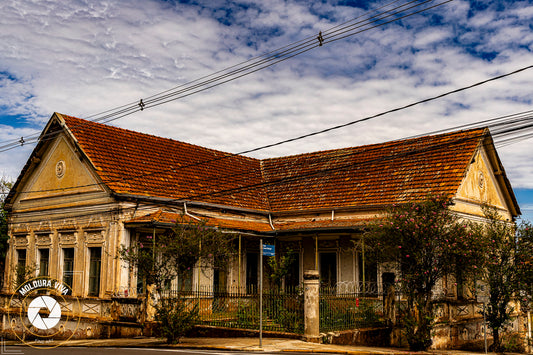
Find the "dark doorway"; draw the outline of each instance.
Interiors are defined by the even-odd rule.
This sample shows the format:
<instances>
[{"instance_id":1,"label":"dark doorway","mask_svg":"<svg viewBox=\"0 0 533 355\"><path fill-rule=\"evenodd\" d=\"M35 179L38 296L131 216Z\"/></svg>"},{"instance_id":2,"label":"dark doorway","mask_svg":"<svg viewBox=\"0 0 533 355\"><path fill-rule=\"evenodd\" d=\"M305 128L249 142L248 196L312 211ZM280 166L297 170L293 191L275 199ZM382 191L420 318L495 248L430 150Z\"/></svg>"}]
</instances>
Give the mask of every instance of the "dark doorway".
<instances>
[{"instance_id":1,"label":"dark doorway","mask_svg":"<svg viewBox=\"0 0 533 355\"><path fill-rule=\"evenodd\" d=\"M320 253L320 278L322 287L327 287L332 288L336 286L337 282L337 256L335 252L328 252L324 253Z\"/></svg>"},{"instance_id":2,"label":"dark doorway","mask_svg":"<svg viewBox=\"0 0 533 355\"><path fill-rule=\"evenodd\" d=\"M287 275L285 277L285 287L287 291L295 290L299 286L300 282L300 255L297 253L292 254L291 262L289 266Z\"/></svg>"},{"instance_id":3,"label":"dark doorway","mask_svg":"<svg viewBox=\"0 0 533 355\"><path fill-rule=\"evenodd\" d=\"M247 293L253 293L257 292L258 288L258 273L259 255L256 253L246 253L246 285Z\"/></svg>"},{"instance_id":4,"label":"dark doorway","mask_svg":"<svg viewBox=\"0 0 533 355\"><path fill-rule=\"evenodd\" d=\"M385 295L388 294L389 290L391 286L394 286L395 282L395 274L391 272L386 272L382 274L382 278L383 292Z\"/></svg>"}]
</instances>

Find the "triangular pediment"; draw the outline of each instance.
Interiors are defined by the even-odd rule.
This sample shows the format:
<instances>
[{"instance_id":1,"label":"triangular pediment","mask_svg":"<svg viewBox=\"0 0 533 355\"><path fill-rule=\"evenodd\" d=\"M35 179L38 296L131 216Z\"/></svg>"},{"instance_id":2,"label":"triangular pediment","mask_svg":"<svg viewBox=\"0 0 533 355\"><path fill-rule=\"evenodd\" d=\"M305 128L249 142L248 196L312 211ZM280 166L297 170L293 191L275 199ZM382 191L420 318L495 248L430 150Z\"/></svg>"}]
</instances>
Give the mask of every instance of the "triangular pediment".
<instances>
[{"instance_id":1,"label":"triangular pediment","mask_svg":"<svg viewBox=\"0 0 533 355\"><path fill-rule=\"evenodd\" d=\"M481 146L475 153L455 197L456 203L454 210L483 217L482 204L496 208L505 218L511 218L511 212L503 190L507 187L501 185L496 177L497 173L493 167L484 146Z\"/></svg>"},{"instance_id":2,"label":"triangular pediment","mask_svg":"<svg viewBox=\"0 0 533 355\"><path fill-rule=\"evenodd\" d=\"M48 147L44 151L40 158L32 157L34 167L26 172L29 176L24 176L24 183L17 188L17 197L14 204L15 210L17 206L23 209L45 205L62 204L73 202L75 197L79 199L80 195L87 194L102 193L106 190L88 162L82 158L65 133L61 133L48 143Z\"/></svg>"}]
</instances>

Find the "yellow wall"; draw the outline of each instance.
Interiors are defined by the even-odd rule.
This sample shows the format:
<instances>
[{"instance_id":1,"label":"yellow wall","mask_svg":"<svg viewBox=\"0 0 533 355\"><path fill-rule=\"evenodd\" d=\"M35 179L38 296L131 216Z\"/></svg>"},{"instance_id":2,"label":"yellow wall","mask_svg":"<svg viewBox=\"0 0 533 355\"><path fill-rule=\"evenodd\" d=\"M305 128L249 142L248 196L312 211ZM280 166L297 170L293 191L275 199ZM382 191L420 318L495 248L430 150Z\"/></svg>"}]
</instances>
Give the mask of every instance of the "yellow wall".
<instances>
[{"instance_id":1,"label":"yellow wall","mask_svg":"<svg viewBox=\"0 0 533 355\"><path fill-rule=\"evenodd\" d=\"M494 170L490 163L490 161L484 148L480 148L476 154L468 169L455 197L455 206L451 207L455 211L478 217L483 217L483 212L481 206L485 204L496 208L504 219L513 220L506 203L499 185L494 174Z\"/></svg>"},{"instance_id":2,"label":"yellow wall","mask_svg":"<svg viewBox=\"0 0 533 355\"><path fill-rule=\"evenodd\" d=\"M75 296L87 295L88 281L89 247L102 247L100 292L101 296L116 288L120 274L115 261L117 242L122 239L119 235L123 229L113 216L118 205L101 184L88 161L78 154L66 136L62 134L55 138L44 152L39 160L33 160L36 164L27 171L27 175L18 189L21 192L14 201L10 221L10 248L6 265L8 269L5 287L13 287L14 266L17 262L16 249L26 249L26 265L39 268L39 249L49 249L49 277L61 280L63 276L63 248L75 248L73 287Z\"/></svg>"}]
</instances>

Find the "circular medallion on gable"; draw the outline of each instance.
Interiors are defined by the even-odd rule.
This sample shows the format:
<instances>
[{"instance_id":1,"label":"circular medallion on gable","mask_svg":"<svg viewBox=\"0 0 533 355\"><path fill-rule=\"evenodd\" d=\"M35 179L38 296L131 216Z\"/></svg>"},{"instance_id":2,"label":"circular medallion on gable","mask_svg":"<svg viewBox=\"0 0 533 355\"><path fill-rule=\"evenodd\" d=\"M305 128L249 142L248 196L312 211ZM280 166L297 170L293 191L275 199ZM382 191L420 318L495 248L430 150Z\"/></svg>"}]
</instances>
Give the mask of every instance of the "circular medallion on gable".
<instances>
[{"instance_id":1,"label":"circular medallion on gable","mask_svg":"<svg viewBox=\"0 0 533 355\"><path fill-rule=\"evenodd\" d=\"M483 172L480 171L479 174L478 181L480 189L483 189L485 185L485 178Z\"/></svg>"},{"instance_id":2,"label":"circular medallion on gable","mask_svg":"<svg viewBox=\"0 0 533 355\"><path fill-rule=\"evenodd\" d=\"M66 168L65 162L61 160L57 162L55 170L56 170L56 175L58 178L62 178L64 176Z\"/></svg>"}]
</instances>

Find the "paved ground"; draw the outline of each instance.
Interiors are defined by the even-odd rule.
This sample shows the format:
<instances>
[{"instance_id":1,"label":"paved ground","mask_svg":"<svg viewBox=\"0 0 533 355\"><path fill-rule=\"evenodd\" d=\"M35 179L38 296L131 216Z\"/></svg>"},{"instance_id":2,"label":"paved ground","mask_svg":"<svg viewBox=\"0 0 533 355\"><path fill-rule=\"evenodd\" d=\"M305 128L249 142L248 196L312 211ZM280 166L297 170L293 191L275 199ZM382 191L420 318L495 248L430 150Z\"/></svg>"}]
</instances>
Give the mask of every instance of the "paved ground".
<instances>
[{"instance_id":1,"label":"paved ground","mask_svg":"<svg viewBox=\"0 0 533 355\"><path fill-rule=\"evenodd\" d=\"M162 339L152 338L139 338L131 339L121 338L119 339L101 339L79 340L71 340L62 344L62 346L107 347L173 347L194 349L241 351L289 352L330 353L335 354L358 355L369 355L373 354L380 355L384 354L389 355L399 354L404 355L411 353L406 349L373 347L339 345L321 344L317 344L291 339L269 338L263 338L262 347L259 347L259 338L184 338L181 343L176 345L167 345ZM484 353L475 353L463 351L443 350L434 351L420 352L416 354L444 355L449 354L458 355L477 354L479 355ZM23 344L13 341L6 341L3 346L4 349Z\"/></svg>"}]
</instances>

